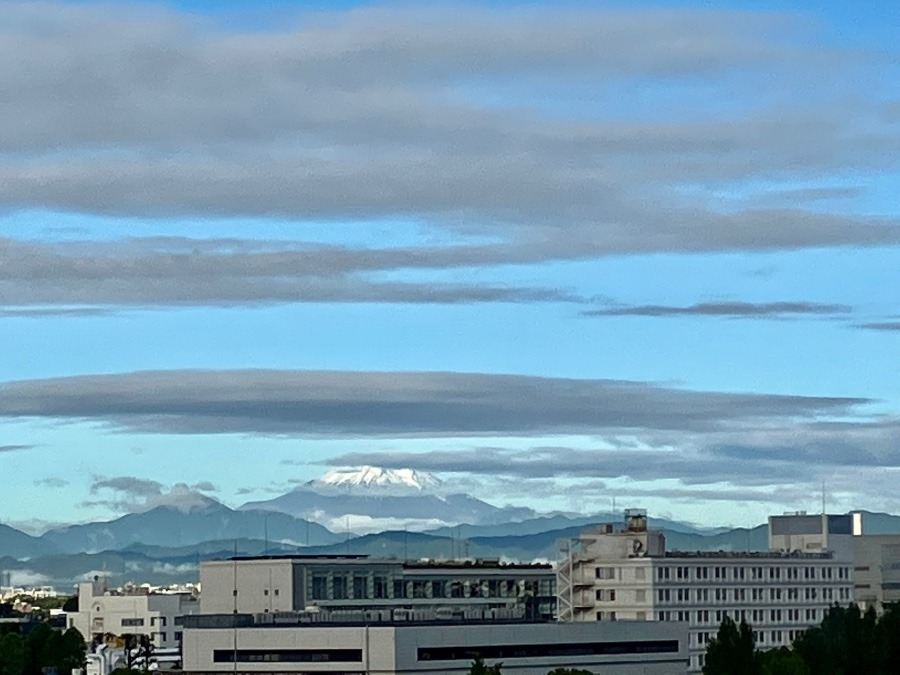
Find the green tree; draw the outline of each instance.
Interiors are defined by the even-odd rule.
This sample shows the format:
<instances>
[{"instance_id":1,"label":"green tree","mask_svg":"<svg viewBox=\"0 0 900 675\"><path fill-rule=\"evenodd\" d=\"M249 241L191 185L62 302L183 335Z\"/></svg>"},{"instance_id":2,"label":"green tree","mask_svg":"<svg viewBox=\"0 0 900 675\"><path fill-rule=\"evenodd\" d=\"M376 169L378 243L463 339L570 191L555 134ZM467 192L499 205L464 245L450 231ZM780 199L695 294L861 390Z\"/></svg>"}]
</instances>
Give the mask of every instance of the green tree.
<instances>
[{"instance_id":1,"label":"green tree","mask_svg":"<svg viewBox=\"0 0 900 675\"><path fill-rule=\"evenodd\" d=\"M61 636L61 644L62 652L58 664L59 675L70 675L72 670L77 668L84 669L86 665L86 644L83 636L78 630L73 627L66 630Z\"/></svg>"},{"instance_id":2,"label":"green tree","mask_svg":"<svg viewBox=\"0 0 900 675\"><path fill-rule=\"evenodd\" d=\"M755 648L755 642L751 628L744 620L738 625L727 615L722 622L715 638L711 639L707 647L705 664L702 671L704 675L759 675L759 666Z\"/></svg>"},{"instance_id":3,"label":"green tree","mask_svg":"<svg viewBox=\"0 0 900 675\"><path fill-rule=\"evenodd\" d=\"M875 638L879 654L879 665L882 673L900 673L900 603L893 603L885 606L884 612L878 621Z\"/></svg>"},{"instance_id":4,"label":"green tree","mask_svg":"<svg viewBox=\"0 0 900 675\"><path fill-rule=\"evenodd\" d=\"M877 616L872 608L863 614L855 603L845 608L835 605L829 608L821 624L804 631L794 643L794 649L811 671L817 675L876 675L882 672L880 665L883 651L877 643Z\"/></svg>"},{"instance_id":5,"label":"green tree","mask_svg":"<svg viewBox=\"0 0 900 675\"><path fill-rule=\"evenodd\" d=\"M773 649L762 652L758 654L760 670L760 675L812 675L811 671L806 665L800 655L788 647L780 647L782 648Z\"/></svg>"},{"instance_id":6,"label":"green tree","mask_svg":"<svg viewBox=\"0 0 900 675\"><path fill-rule=\"evenodd\" d=\"M18 633L8 632L0 636L0 675L23 675L25 668L25 648L24 641Z\"/></svg>"},{"instance_id":7,"label":"green tree","mask_svg":"<svg viewBox=\"0 0 900 675\"><path fill-rule=\"evenodd\" d=\"M485 664L483 658L479 656L473 660L469 673L471 675L501 675L502 671L501 672L502 663L489 666Z\"/></svg>"}]
</instances>

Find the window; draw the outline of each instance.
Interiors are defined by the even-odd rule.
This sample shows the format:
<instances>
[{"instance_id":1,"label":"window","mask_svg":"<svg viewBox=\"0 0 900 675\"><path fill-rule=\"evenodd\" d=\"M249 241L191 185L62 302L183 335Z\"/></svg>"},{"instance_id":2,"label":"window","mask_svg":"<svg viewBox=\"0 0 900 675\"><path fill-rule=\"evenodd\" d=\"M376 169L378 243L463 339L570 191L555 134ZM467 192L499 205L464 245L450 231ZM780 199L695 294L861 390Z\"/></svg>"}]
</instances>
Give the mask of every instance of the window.
<instances>
[{"instance_id":1,"label":"window","mask_svg":"<svg viewBox=\"0 0 900 675\"><path fill-rule=\"evenodd\" d=\"M387 598L387 591L388 587L387 578L383 576L376 576L374 579L374 598L379 599Z\"/></svg>"},{"instance_id":2,"label":"window","mask_svg":"<svg viewBox=\"0 0 900 675\"><path fill-rule=\"evenodd\" d=\"M595 569L595 578L603 580L615 580L615 568L609 567L599 567Z\"/></svg>"},{"instance_id":3,"label":"window","mask_svg":"<svg viewBox=\"0 0 900 675\"><path fill-rule=\"evenodd\" d=\"M322 600L327 599L327 577L324 575L313 575L312 578L311 599L316 600Z\"/></svg>"},{"instance_id":4,"label":"window","mask_svg":"<svg viewBox=\"0 0 900 675\"><path fill-rule=\"evenodd\" d=\"M121 625L124 627L137 627L146 625L143 618L123 618L121 621Z\"/></svg>"},{"instance_id":5,"label":"window","mask_svg":"<svg viewBox=\"0 0 900 675\"><path fill-rule=\"evenodd\" d=\"M179 642L182 640L183 634L181 631L175 631L174 636L174 640Z\"/></svg>"},{"instance_id":6,"label":"window","mask_svg":"<svg viewBox=\"0 0 900 675\"><path fill-rule=\"evenodd\" d=\"M363 576L353 576L353 595L354 599L364 599L368 598L368 579Z\"/></svg>"},{"instance_id":7,"label":"window","mask_svg":"<svg viewBox=\"0 0 900 675\"><path fill-rule=\"evenodd\" d=\"M243 650L224 649L213 651L213 662L218 663L251 662L286 662L290 663L321 662L362 662L362 650L348 649L325 649L317 650L305 649L283 650Z\"/></svg>"},{"instance_id":8,"label":"window","mask_svg":"<svg viewBox=\"0 0 900 675\"><path fill-rule=\"evenodd\" d=\"M334 599L348 599L348 580L346 576L340 575L334 575L332 583Z\"/></svg>"}]
</instances>

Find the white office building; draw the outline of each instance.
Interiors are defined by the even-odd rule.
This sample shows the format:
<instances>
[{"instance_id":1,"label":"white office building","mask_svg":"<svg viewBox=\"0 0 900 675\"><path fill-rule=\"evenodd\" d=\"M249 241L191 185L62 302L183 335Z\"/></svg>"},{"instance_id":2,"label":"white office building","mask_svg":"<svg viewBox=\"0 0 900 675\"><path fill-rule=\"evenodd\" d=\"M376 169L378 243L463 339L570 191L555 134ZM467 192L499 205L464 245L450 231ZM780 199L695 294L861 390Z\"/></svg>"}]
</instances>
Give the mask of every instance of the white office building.
<instances>
[{"instance_id":1,"label":"white office building","mask_svg":"<svg viewBox=\"0 0 900 675\"><path fill-rule=\"evenodd\" d=\"M645 511L628 510L624 529L601 525L564 544L558 567L559 618L563 621L584 622L631 620L688 622L689 628L690 672L701 670L707 643L713 637L726 614L736 621L744 620L753 627L758 647L765 649L787 645L804 629L821 621L830 604L847 604L853 600L852 561L847 555L836 556L832 550L799 551L789 549L760 552L690 552L666 551L664 535L647 528ZM788 523L781 521L782 529L793 530Z\"/></svg>"},{"instance_id":2,"label":"white office building","mask_svg":"<svg viewBox=\"0 0 900 675\"><path fill-rule=\"evenodd\" d=\"M78 611L67 613L68 626L77 628L88 642L107 635L122 636L128 634L149 636L155 649L178 648L182 635L182 617L199 612L199 600L190 593L166 593L109 591L103 580L96 578L92 581L83 582L78 585Z\"/></svg>"}]
</instances>

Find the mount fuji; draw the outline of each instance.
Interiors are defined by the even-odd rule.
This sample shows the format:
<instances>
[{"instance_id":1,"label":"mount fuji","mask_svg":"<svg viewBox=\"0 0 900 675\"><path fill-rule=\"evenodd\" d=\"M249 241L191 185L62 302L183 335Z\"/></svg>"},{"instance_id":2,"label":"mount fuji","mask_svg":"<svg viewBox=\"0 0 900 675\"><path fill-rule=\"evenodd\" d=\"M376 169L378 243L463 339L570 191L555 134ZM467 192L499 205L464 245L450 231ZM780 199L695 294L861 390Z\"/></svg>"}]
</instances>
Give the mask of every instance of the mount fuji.
<instances>
[{"instance_id":1,"label":"mount fuji","mask_svg":"<svg viewBox=\"0 0 900 675\"><path fill-rule=\"evenodd\" d=\"M283 495L269 500L249 502L241 506L240 510L271 510L318 522L335 531L348 529L358 534L391 529L422 530L465 523L482 525L507 523L528 519L536 515L532 509L517 507L498 507L468 495L452 492L441 479L431 474L410 469L387 469L369 466L331 470Z\"/></svg>"},{"instance_id":2,"label":"mount fuji","mask_svg":"<svg viewBox=\"0 0 900 675\"><path fill-rule=\"evenodd\" d=\"M401 494L429 491L436 493L442 491L443 481L432 474L408 469L399 469L393 470L370 466L364 466L359 468L349 469L336 469L327 472L317 479L309 482L306 486L313 486L320 491L326 491L330 488L353 490L358 488L381 491L385 493L389 491Z\"/></svg>"}]
</instances>

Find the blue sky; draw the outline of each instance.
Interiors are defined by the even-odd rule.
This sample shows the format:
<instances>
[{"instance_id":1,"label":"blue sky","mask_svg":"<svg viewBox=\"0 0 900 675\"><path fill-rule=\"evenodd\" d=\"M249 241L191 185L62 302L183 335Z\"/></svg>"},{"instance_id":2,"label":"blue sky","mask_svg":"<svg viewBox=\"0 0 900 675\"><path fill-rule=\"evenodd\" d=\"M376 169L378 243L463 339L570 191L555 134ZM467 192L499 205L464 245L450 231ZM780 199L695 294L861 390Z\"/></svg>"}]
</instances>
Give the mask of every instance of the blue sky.
<instances>
[{"instance_id":1,"label":"blue sky","mask_svg":"<svg viewBox=\"0 0 900 675\"><path fill-rule=\"evenodd\" d=\"M900 67L891 28L900 22L895 3L440 3L280 3L263 13L250 2L3 4L0 13L0 56L13 66L0 76L5 128L0 131L0 469L16 479L0 520L35 532L48 523L107 518L162 498L175 483L192 485L231 505L279 494L334 467L367 463L437 472L450 485L492 501L586 512L624 504L710 525L759 522L770 512L815 508L823 480L833 509L900 510L894 487L900 477L900 223L896 195L900 179ZM117 494L101 483L117 476L149 481L141 492Z\"/></svg>"}]
</instances>

